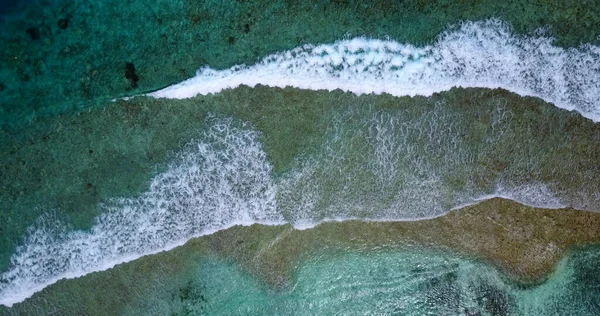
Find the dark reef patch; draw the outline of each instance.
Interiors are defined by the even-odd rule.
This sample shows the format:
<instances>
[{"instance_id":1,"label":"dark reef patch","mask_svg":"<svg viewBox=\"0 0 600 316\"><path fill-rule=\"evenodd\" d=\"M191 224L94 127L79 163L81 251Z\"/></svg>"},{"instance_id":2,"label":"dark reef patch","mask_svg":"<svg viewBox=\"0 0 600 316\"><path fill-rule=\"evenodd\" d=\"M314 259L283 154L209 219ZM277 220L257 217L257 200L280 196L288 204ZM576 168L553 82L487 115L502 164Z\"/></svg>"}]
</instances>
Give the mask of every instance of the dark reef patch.
<instances>
[{"instance_id":1,"label":"dark reef patch","mask_svg":"<svg viewBox=\"0 0 600 316\"><path fill-rule=\"evenodd\" d=\"M30 27L26 29L26 33L32 40L36 40L40 39L40 32L38 28L32 27Z\"/></svg>"},{"instance_id":2,"label":"dark reef patch","mask_svg":"<svg viewBox=\"0 0 600 316\"><path fill-rule=\"evenodd\" d=\"M128 79L132 88L137 88L139 79L139 77L136 73L135 67L133 63L131 62L127 62L125 66L125 78Z\"/></svg>"},{"instance_id":3,"label":"dark reef patch","mask_svg":"<svg viewBox=\"0 0 600 316\"><path fill-rule=\"evenodd\" d=\"M58 20L57 24L60 29L65 30L69 25L69 19L65 18L62 18Z\"/></svg>"}]
</instances>

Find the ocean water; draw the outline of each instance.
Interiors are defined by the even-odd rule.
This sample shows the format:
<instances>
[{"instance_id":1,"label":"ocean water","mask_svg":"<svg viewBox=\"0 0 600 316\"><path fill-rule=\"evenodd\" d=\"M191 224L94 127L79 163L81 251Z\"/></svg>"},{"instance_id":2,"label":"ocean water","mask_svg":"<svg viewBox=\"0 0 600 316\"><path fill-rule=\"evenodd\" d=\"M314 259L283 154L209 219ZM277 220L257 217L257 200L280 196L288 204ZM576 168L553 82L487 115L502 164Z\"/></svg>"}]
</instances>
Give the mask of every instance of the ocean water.
<instances>
[{"instance_id":1,"label":"ocean water","mask_svg":"<svg viewBox=\"0 0 600 316\"><path fill-rule=\"evenodd\" d=\"M273 313L285 315L343 314L362 315L396 314L405 315L543 315L564 314L593 315L599 311L594 294L587 296L585 291L594 291L594 287L577 284L582 281L570 267L561 267L560 271L552 280L534 288L524 288L511 284L495 271L480 264L441 254L401 253L351 254L333 258L322 258L306 264L296 271L294 288L274 294L255 290L261 286L229 265L214 263L203 267L200 284L191 284L191 288L203 294L184 301L183 311L201 311L207 314L268 314ZM235 288L228 288L227 284L241 284ZM570 290L561 293L565 287Z\"/></svg>"},{"instance_id":2,"label":"ocean water","mask_svg":"<svg viewBox=\"0 0 600 316\"><path fill-rule=\"evenodd\" d=\"M500 6L483 1L475 3L377 2L368 7L360 2L274 3L159 1L155 5L133 2L125 6L106 1L66 4L50 1L16 10L2 22L2 65L0 72L2 170L0 264L0 304L9 307L62 280L111 271L114 266L181 246L190 240L238 225L291 225L302 230L330 220L402 221L434 218L461 207L499 196L533 207L600 211L600 103L600 50L595 30L600 5L561 4L565 8L515 3ZM595 262L587 252L577 254L544 283L524 290L487 265L448 254L379 253L375 250L306 262L295 271L295 288L275 293L222 258L204 259L185 274L190 284L176 307L192 314L283 313L329 314L333 312L423 314L551 314L563 307L543 302L575 296L581 301L573 310L594 314L594 286L573 275L593 274ZM535 11L537 23L504 12ZM154 307L145 307L161 314L176 305L167 301Z\"/></svg>"},{"instance_id":3,"label":"ocean water","mask_svg":"<svg viewBox=\"0 0 600 316\"><path fill-rule=\"evenodd\" d=\"M0 82L4 88L0 94L0 125L21 126L41 117L86 110L90 107L100 106L115 97L128 96L159 89L192 77L198 68L205 66L220 70L239 64L253 64L267 55L289 50L305 44L326 44L347 38L366 37L422 47L432 43L447 29L459 27L462 22L498 18L511 24L516 34L531 36L543 29L550 33L558 47L575 48L582 44L599 44L600 13L597 0L582 1L517 1L501 2L490 0L463 1L379 0L370 2L313 0L309 1L220 1L160 0L150 4L142 0L130 1L125 5L118 0L87 1L34 0L22 2L21 9L10 16L0 27ZM127 62L133 63L139 80L133 85L125 76ZM32 38L27 30L40 36Z\"/></svg>"},{"instance_id":4,"label":"ocean water","mask_svg":"<svg viewBox=\"0 0 600 316\"><path fill-rule=\"evenodd\" d=\"M318 251L293 269L287 285L273 288L231 261L186 246L185 251L160 255L160 259L144 258L115 268L107 272L57 284L58 288L51 288L8 310L4 309L7 314L56 313L60 314L185 315L266 315L274 313L284 315L342 314L359 315L399 314L406 315L552 315L560 314L593 315L598 313L597 295L598 265L589 264L598 260L598 248L582 249L562 260L555 271L542 283L525 285L514 282L484 263L444 252L428 250L376 251L359 252L350 250L326 254Z\"/></svg>"},{"instance_id":5,"label":"ocean water","mask_svg":"<svg viewBox=\"0 0 600 316\"><path fill-rule=\"evenodd\" d=\"M578 49L563 49L553 45L554 38L542 36L520 38L512 33L509 24L496 19L464 23L456 30L448 31L440 35L431 46L417 47L396 42L364 38L354 38L321 45L305 45L289 51L267 56L254 66L237 65L227 70L217 71L211 68L201 68L193 78L178 84L149 94L154 97L175 98L188 98L200 94L215 93L244 84L253 87L258 84L281 87L289 86L312 90L331 90L339 89L357 94L386 93L396 96L429 95L455 87L503 88L524 96L535 96L566 110L575 110L593 121L600 120L596 100L599 84L597 75L600 71L600 48L592 45L583 45Z\"/></svg>"},{"instance_id":6,"label":"ocean water","mask_svg":"<svg viewBox=\"0 0 600 316\"><path fill-rule=\"evenodd\" d=\"M11 260L2 276L4 300L19 300L58 280L107 269L115 264L178 246L191 238L239 224L275 224L290 223L299 228L310 227L322 221L358 218L373 220L414 220L439 216L454 208L498 196L537 207L556 208L568 206L584 210L598 210L597 162L600 152L595 144L600 137L598 125L572 112L567 112L537 100L526 107L513 103L523 99L507 92L459 90L442 96L398 99L390 96L355 96L351 93L284 90L277 88L240 88L212 97L218 100L174 101L172 111L207 111L202 121L196 113L189 124L200 129L172 157L170 162L153 176L148 171L148 186L136 197L110 197L95 203L83 200L79 210L60 215L61 210L43 209L25 231L12 230L20 245L8 251ZM168 112L135 133L127 124L110 128L125 129L128 135L163 128L162 119L170 117ZM86 205L94 208L86 230L74 228L70 222L83 214ZM160 102L149 99L147 115L140 115L140 123L165 110ZM48 193L59 199L69 198L63 191L73 189L69 182ZM330 107L325 112L306 118L293 115L297 108L304 107L306 115L323 109L325 103ZM291 157L283 154L290 148L287 138L298 143L298 152ZM111 186L116 178L110 177L104 180L96 179L93 186ZM252 104L231 106L237 98L259 101ZM91 160L95 164L104 163L115 169L119 160L111 159L105 162ZM70 147L85 157L90 155L86 143L84 148ZM301 134L289 127L303 126L309 130ZM105 167L98 167L96 178L104 175ZM277 173L269 157L278 158ZM35 199L40 197L23 193L20 197ZM224 116L236 113L247 120ZM318 126L302 125L307 118ZM470 97L471 107L459 103ZM102 123L97 135L104 138ZM115 119L112 113L103 118ZM273 100L262 98L267 93ZM268 113L274 117L263 120Z\"/></svg>"},{"instance_id":7,"label":"ocean water","mask_svg":"<svg viewBox=\"0 0 600 316\"><path fill-rule=\"evenodd\" d=\"M10 0L6 1L3 1L0 5L0 15L2 18L6 15L10 14L11 8L12 10L18 1L19 0L17 0Z\"/></svg>"}]
</instances>

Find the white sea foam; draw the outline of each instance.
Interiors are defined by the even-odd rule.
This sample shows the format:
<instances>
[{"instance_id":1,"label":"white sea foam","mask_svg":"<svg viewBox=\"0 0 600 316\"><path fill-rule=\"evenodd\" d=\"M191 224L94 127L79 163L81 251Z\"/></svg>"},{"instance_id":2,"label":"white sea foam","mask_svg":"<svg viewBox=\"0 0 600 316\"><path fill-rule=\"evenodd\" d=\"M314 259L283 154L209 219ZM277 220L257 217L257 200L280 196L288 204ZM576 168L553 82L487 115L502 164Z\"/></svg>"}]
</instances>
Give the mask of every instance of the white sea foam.
<instances>
[{"instance_id":1,"label":"white sea foam","mask_svg":"<svg viewBox=\"0 0 600 316\"><path fill-rule=\"evenodd\" d=\"M310 228L322 222L350 220L391 221L411 221L435 218L444 215L450 210L460 208L494 198L502 198L512 200L528 206L542 208L561 208L566 206L565 201L574 208L600 211L598 201L593 202L594 198L583 194L579 198L588 204L576 202L567 194L556 195L545 183L519 175L495 174L481 167L478 161L495 153L482 145L475 149L465 142L465 138L460 136L468 132L457 113L448 110L442 101L433 107L411 117L404 112L361 111L354 107L330 118L331 126L325 141L315 157L303 160L298 167L278 182L278 208L287 220L300 230ZM505 146L499 139L510 137L504 134L511 124L509 117L513 114L499 104L493 113L492 126L483 143L490 139L496 141L488 147ZM460 185L452 185L443 178L456 172L464 183ZM541 169L540 160L530 156L525 164L534 169ZM485 174L490 185L486 186L473 179L477 175ZM438 161L430 157L444 157Z\"/></svg>"},{"instance_id":2,"label":"white sea foam","mask_svg":"<svg viewBox=\"0 0 600 316\"><path fill-rule=\"evenodd\" d=\"M206 67L199 69L195 77L148 95L159 98L188 98L197 95L215 93L242 85L253 87L258 84L276 87L294 87L313 90L332 90L339 89L357 94L386 93L396 96L428 95L455 87L502 88L524 96L535 96L566 110L574 110L595 122L600 121L600 47L587 44L576 48L564 49L553 45L553 39L542 35L523 37L513 35L508 24L496 19L463 23L458 29L441 34L433 45L421 47L384 40L361 38L341 40L331 44L317 45L307 45L265 57L262 61L252 66L240 65L224 70L216 70Z\"/></svg>"},{"instance_id":3,"label":"white sea foam","mask_svg":"<svg viewBox=\"0 0 600 316\"><path fill-rule=\"evenodd\" d=\"M114 199L101 206L103 213L95 221L93 228L88 232L70 230L64 225L48 216L41 219L36 227L30 230L27 237L11 259L11 268L0 275L0 304L8 306L21 301L60 279L77 277L96 271L106 270L120 263L130 261L145 255L171 249L184 243L191 238L212 233L235 225L266 224L280 224L284 220L275 210L275 187L271 177L271 166L257 139L257 133L234 127L230 119L213 122L200 141L189 144L167 171L152 180L149 190L137 199Z\"/></svg>"},{"instance_id":4,"label":"white sea foam","mask_svg":"<svg viewBox=\"0 0 600 316\"><path fill-rule=\"evenodd\" d=\"M290 223L297 229L306 229L326 221L360 220L383 221L416 220L439 217L450 209L443 204L445 187L438 176L435 167L411 156L411 152L417 150L417 145L403 142L402 138L430 134L416 126L406 129L391 116L376 113L372 118L364 117L367 124L345 131L335 122L332 133L341 133L323 147L324 156L301 165L300 169L277 181L272 177L272 168L259 142L258 133L240 126L229 119L209 119L209 126L199 140L187 145L166 171L153 179L147 192L137 198L112 199L101 206L102 214L95 221L91 231L74 231L49 215L43 217L28 233L26 238L11 259L11 268L0 275L0 304L10 306L23 300L61 279L78 277L92 272L106 270L117 264L134 260L142 256L168 250L181 245L192 238L213 233L237 225L250 225L256 223L271 225ZM322 193L326 191L324 180L337 175L322 172L335 169L345 159L343 154L356 135L366 136L373 150L364 154L374 163L363 167L374 175L377 192L399 180L407 184L397 190L392 203L382 204L375 200L381 196L353 199L352 195L365 188L352 189L355 174L349 172L341 187L333 188L336 197L329 203L322 204ZM501 197L540 207L557 207L562 205L542 183L530 185L526 184L510 189L499 185L494 193L477 197L477 190L467 186L454 194L451 206L472 204L492 197ZM452 121L450 117L441 117L429 112L418 119L419 123L431 123L439 119L442 129L447 130ZM397 159L407 155L409 165L401 170L393 170L403 163ZM456 163L470 159L457 150ZM441 133L434 133L428 141L435 145ZM445 141L446 150L453 150L455 144ZM386 168L392 168L392 175L385 172ZM343 122L346 117L342 116L336 119Z\"/></svg>"},{"instance_id":5,"label":"white sea foam","mask_svg":"<svg viewBox=\"0 0 600 316\"><path fill-rule=\"evenodd\" d=\"M291 223L296 229L306 229L323 222L348 220L399 221L427 219L441 216L451 209L496 197L501 197L537 207L555 208L564 206L563 195L556 196L544 183L498 178L496 187L484 188L469 180L476 167L476 159L459 135L465 133L465 124L458 124L457 113L448 110L443 102L413 117L400 112L389 113L354 107L333 116L322 147L317 155L305 160L299 159L297 168L280 178L273 178L271 165L259 141L259 133L230 119L208 119L206 128L199 139L188 144L164 172L153 179L147 192L136 198L112 199L101 205L102 214L95 221L91 231L75 231L48 215L40 219L38 224L31 228L22 244L11 258L11 268L0 275L0 304L11 306L61 279L78 277L147 255L177 247L192 238L208 234L237 225ZM510 113L499 104L487 138L497 140L503 137L510 124ZM467 181L460 187L448 185L440 175L450 173L456 168ZM440 163L425 158L430 156L446 158ZM590 201L590 196L582 196L576 200ZM598 195L590 203L598 207ZM533 158L532 169L540 166ZM567 203L573 204L573 200L567 197Z\"/></svg>"}]
</instances>

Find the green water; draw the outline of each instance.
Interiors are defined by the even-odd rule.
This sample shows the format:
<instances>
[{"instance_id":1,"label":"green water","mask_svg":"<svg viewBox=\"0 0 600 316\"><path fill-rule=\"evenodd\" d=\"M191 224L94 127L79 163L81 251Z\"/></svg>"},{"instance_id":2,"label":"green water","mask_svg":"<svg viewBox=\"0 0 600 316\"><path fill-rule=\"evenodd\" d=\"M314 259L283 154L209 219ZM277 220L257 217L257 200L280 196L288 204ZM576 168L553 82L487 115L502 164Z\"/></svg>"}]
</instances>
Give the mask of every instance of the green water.
<instances>
[{"instance_id":1,"label":"green water","mask_svg":"<svg viewBox=\"0 0 600 316\"><path fill-rule=\"evenodd\" d=\"M148 190L150 178L164 171L181 153L185 144L199 137L201 131L212 124L207 114L218 117L233 117L246 124L246 129L260 132L259 140L273 166L274 177L281 185L278 195L279 211L290 221L317 220L334 216L387 217L432 217L463 203L465 198L492 193L498 183L511 187L541 183L573 205L585 209L594 208L593 193L598 191L598 183L595 179L600 150L595 144L600 140L600 130L597 124L532 98L520 98L504 91L456 90L433 97L397 98L386 96L360 96L338 92L329 93L259 87L254 89L243 87L216 95L180 101L141 99L117 103L86 113L43 120L27 130L17 130L3 134L1 155L5 177L1 178L2 218L1 262L5 268L15 246L20 243L27 229L44 213L51 212L74 229L88 229L102 210L98 205L114 197L135 197ZM398 200L411 201L402 207L397 207ZM392 213L389 209L395 207L402 213Z\"/></svg>"},{"instance_id":2,"label":"green water","mask_svg":"<svg viewBox=\"0 0 600 316\"><path fill-rule=\"evenodd\" d=\"M275 291L266 287L232 265L218 260L202 263L194 278L179 289L179 298L175 295L168 309L152 309L159 314L175 313L179 315L191 314L228 315L403 315L596 315L600 310L597 300L598 290L598 266L588 263L598 259L598 249L587 249L564 261L548 281L536 286L524 286L512 283L492 268L480 263L441 253L398 252L394 253L377 252L373 253L349 253L334 257L321 257L302 264L294 273L293 284L286 288ZM147 310L130 308L124 314L136 315L145 314ZM158 308L154 304L145 308Z\"/></svg>"}]
</instances>

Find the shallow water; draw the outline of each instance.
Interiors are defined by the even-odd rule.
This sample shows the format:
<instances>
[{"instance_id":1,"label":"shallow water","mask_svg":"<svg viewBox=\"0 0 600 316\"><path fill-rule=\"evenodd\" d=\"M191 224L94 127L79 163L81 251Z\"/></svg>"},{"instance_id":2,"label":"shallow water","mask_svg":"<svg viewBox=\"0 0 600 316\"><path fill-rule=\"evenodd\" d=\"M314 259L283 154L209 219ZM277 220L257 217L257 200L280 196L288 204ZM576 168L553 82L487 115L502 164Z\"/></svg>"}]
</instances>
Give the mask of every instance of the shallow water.
<instances>
[{"instance_id":1,"label":"shallow water","mask_svg":"<svg viewBox=\"0 0 600 316\"><path fill-rule=\"evenodd\" d=\"M417 1L363 3L270 3L224 2L217 4L159 0L154 6L134 1L125 6L106 1L67 3L48 1L17 10L3 22L0 73L1 176L0 304L12 306L62 279L83 276L184 244L188 240L241 224L291 225L304 230L324 221L359 219L373 221L403 221L438 217L451 210L498 196L536 207L600 211L600 124L600 69L597 30L599 5L566 4L562 7L513 3L501 6L483 1L473 4ZM260 307L211 293L212 313L225 313L230 308L254 308L291 313L306 299L316 305L306 313L326 313L340 309L339 303L354 311L386 312L448 314L471 313L471 309L502 308L502 312L534 314L529 291L514 289L490 268L457 258L460 269L431 264L431 273L455 273L454 281L430 291L456 294L460 303L430 300L425 285L411 287L412 274L406 274L417 261L446 261L428 253L427 260L405 253L361 255L352 253L299 267L296 292L275 295L217 259L195 270L228 277L241 287L223 289L241 300L245 291ZM511 301L497 308L480 302L485 289L469 289L469 268L510 294L493 294L489 300ZM384 285L386 278L402 280L385 288L369 285L363 302L361 289L368 266ZM572 280L567 288L553 287L553 295L583 295ZM347 276L358 278L357 288L351 279L335 279L334 266L348 266ZM568 268L576 274L595 265L590 262ZM385 295L405 297L411 310ZM399 266L387 272L378 268L395 260ZM574 32L573 22L583 19L583 31ZM304 284L311 274L324 282ZM538 22L524 22L534 10ZM559 276L544 283L562 282ZM310 296L323 290L322 298Z\"/></svg>"},{"instance_id":2,"label":"shallow water","mask_svg":"<svg viewBox=\"0 0 600 316\"><path fill-rule=\"evenodd\" d=\"M26 233L13 226L14 238L24 237L15 252L8 247L11 262L2 275L4 299L8 301L30 294L60 279L106 269L115 264L179 245L190 239L238 224L266 223L277 224L287 222L299 227L309 227L321 221L358 218L373 220L410 220L440 216L451 209L495 196L505 197L533 206L551 208L569 206L586 210L598 210L597 163L600 150L594 145L600 135L597 125L579 116L537 101L526 108L519 104L520 98L505 92L475 91L458 90L443 96L399 99L389 96L356 96L349 94L263 88L240 89L200 100L182 101L171 110L196 112L188 124L197 130L160 172L146 171L147 187L136 197L110 197L94 203L83 201L77 214L58 206L53 212L44 211L33 223L13 215L11 219L31 226ZM132 145L154 130L162 131L161 121L130 130L131 119L122 126ZM86 207L93 207L86 231L69 227L70 217L81 216ZM159 103L149 100L147 111L139 117L141 124L154 114L166 111ZM94 186L109 186L116 180L99 167ZM70 188L70 182L61 188L52 181L47 186L57 198L65 198L63 190ZM22 203L40 203L39 194L20 195ZM89 158L87 143L72 148ZM292 115L298 107L317 116ZM305 131L288 129L293 126L301 128L306 119L311 120ZM292 142L297 142L297 151L291 155L288 151ZM106 161L107 167L116 168L114 158ZM242 117L246 120L229 118L225 113ZM464 107L465 97L474 103ZM272 161L278 157L277 173ZM99 136L103 138L104 128L100 125ZM15 175L22 169L15 163ZM101 117L91 113L88 117L97 119ZM95 148L95 155L106 149Z\"/></svg>"},{"instance_id":3,"label":"shallow water","mask_svg":"<svg viewBox=\"0 0 600 316\"><path fill-rule=\"evenodd\" d=\"M265 284L235 264L215 255L196 255L190 254L168 259L168 255L162 255L163 264L128 264L116 268L109 273L60 283L58 288L43 292L31 300L4 311L18 313L102 314L113 313L127 315L165 314L186 315L262 315L275 314L288 315L341 314L362 315L366 314L435 315L548 315L563 314L594 315L598 313L597 297L598 267L589 263L596 261L599 253L597 247L578 250L563 260L554 273L542 283L531 285L515 283L484 263L437 251L347 251L331 255L314 255L294 268L291 278L285 286L274 288ZM179 267L173 271L169 263ZM120 299L113 295L122 295Z\"/></svg>"}]
</instances>

